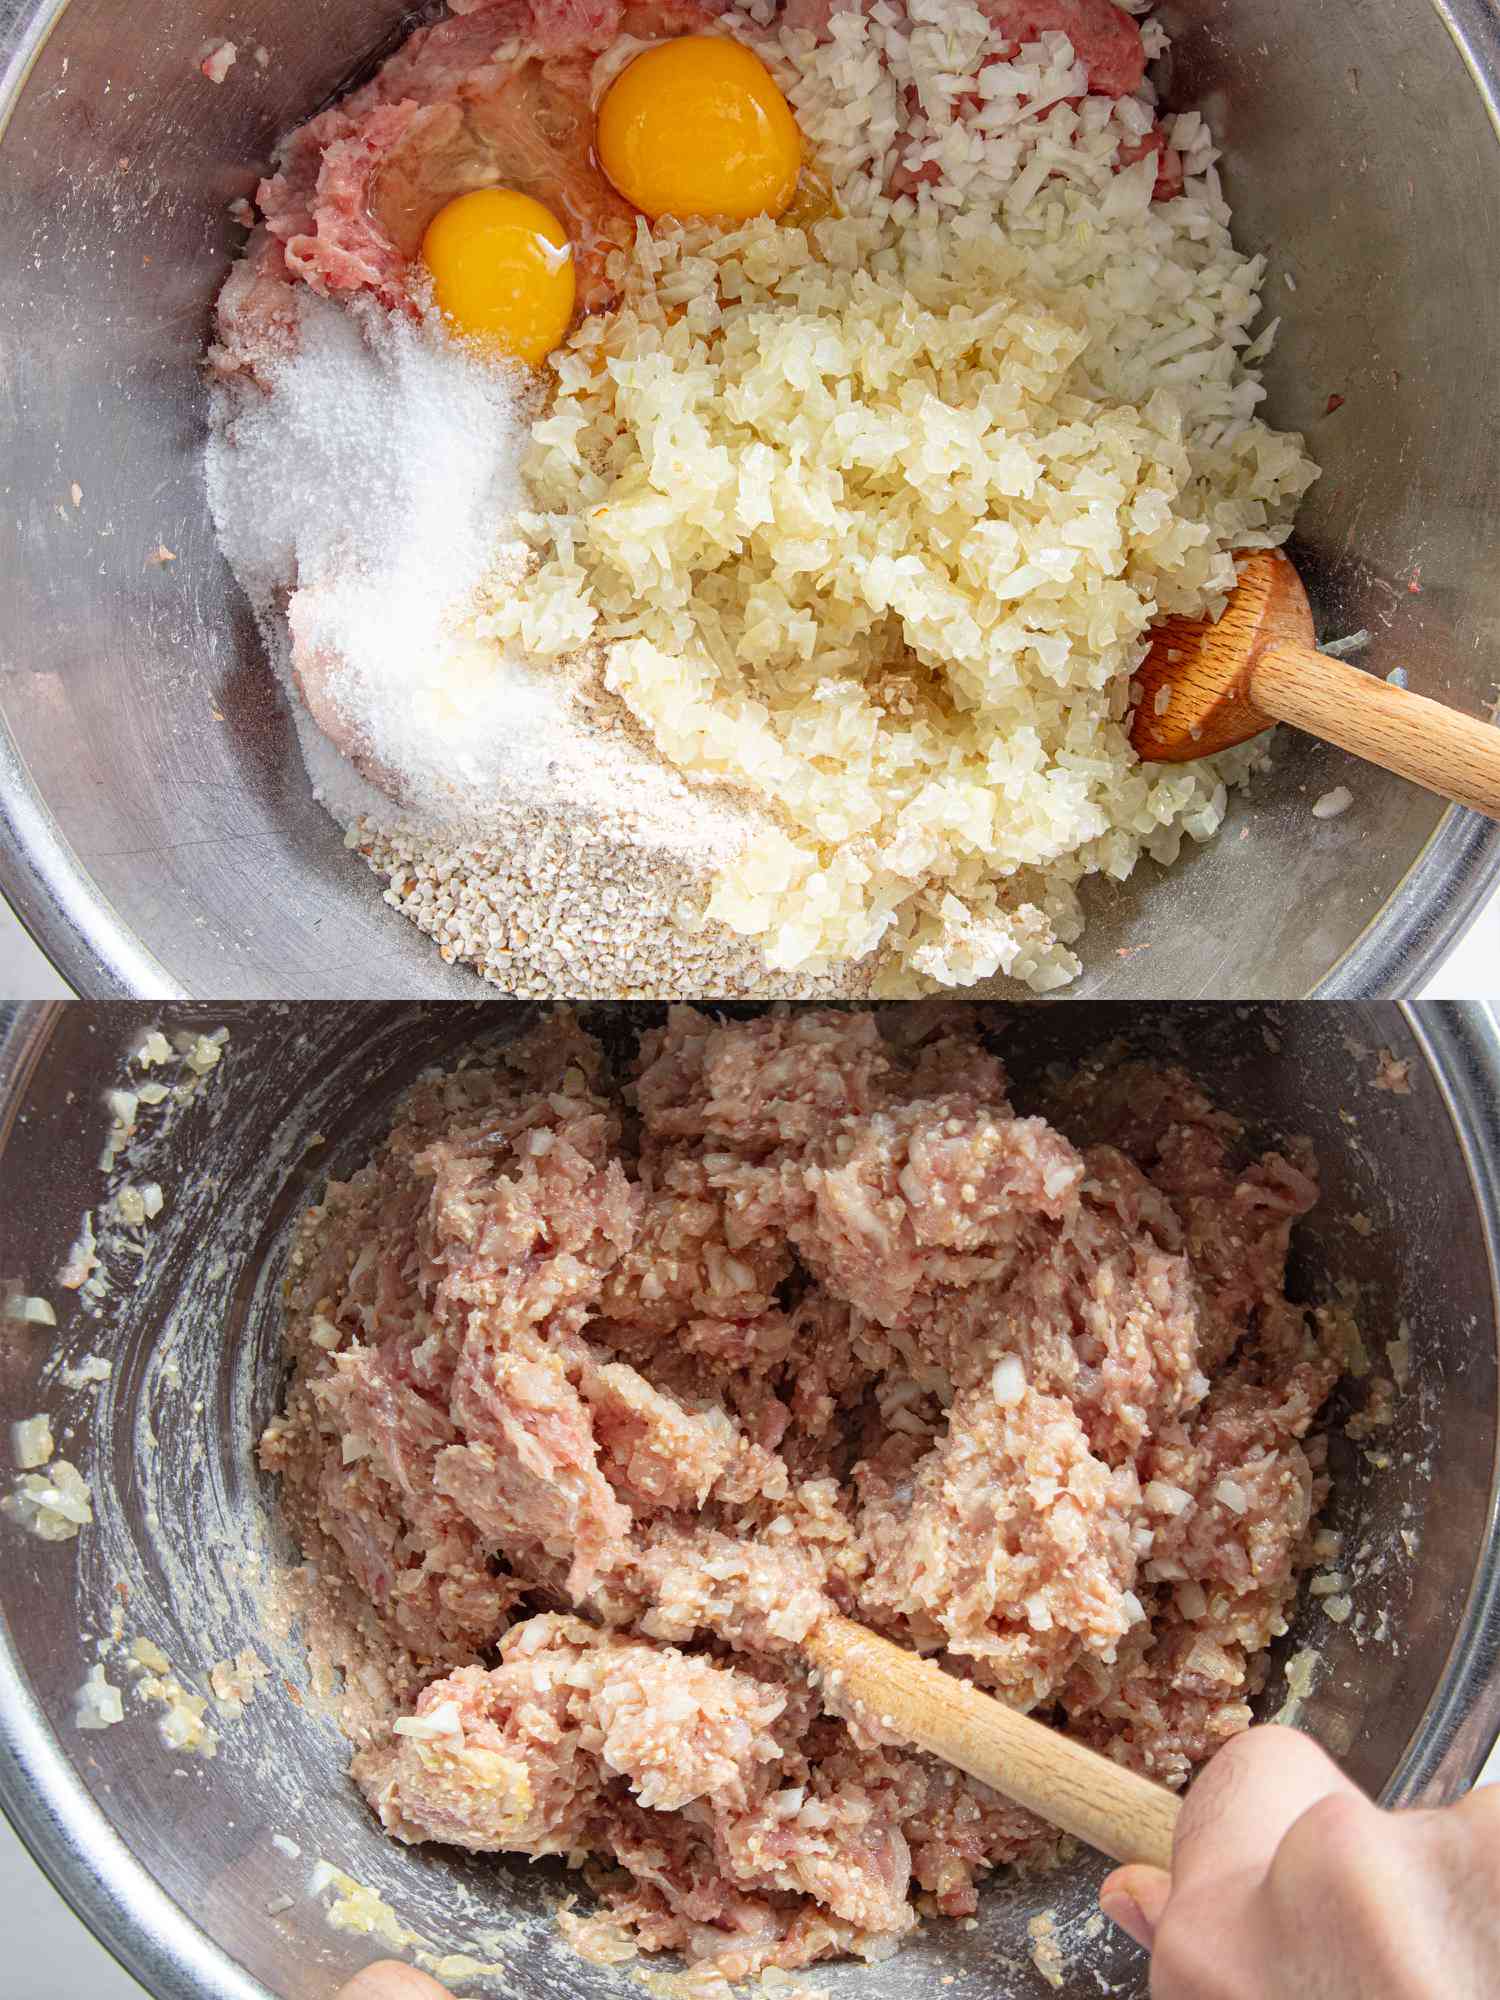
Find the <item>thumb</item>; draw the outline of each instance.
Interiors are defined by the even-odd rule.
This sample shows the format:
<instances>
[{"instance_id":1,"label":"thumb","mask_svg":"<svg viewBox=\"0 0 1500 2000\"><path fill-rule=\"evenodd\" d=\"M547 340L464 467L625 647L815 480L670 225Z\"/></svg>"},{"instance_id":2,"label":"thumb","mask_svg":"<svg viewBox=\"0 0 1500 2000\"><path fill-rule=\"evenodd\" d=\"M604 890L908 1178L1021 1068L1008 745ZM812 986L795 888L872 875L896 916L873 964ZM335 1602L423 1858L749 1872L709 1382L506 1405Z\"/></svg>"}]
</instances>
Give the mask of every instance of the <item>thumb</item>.
<instances>
[{"instance_id":1,"label":"thumb","mask_svg":"<svg viewBox=\"0 0 1500 2000\"><path fill-rule=\"evenodd\" d=\"M424 1974L399 1961L388 1960L369 1965L339 1991L336 2000L451 2000L446 1990Z\"/></svg>"},{"instance_id":2,"label":"thumb","mask_svg":"<svg viewBox=\"0 0 1500 2000\"><path fill-rule=\"evenodd\" d=\"M1099 1899L1104 1915L1148 1951L1152 1948L1156 1928L1165 1910L1172 1888L1171 1877L1164 1871L1150 1866L1134 1865L1114 1871L1101 1886Z\"/></svg>"}]
</instances>

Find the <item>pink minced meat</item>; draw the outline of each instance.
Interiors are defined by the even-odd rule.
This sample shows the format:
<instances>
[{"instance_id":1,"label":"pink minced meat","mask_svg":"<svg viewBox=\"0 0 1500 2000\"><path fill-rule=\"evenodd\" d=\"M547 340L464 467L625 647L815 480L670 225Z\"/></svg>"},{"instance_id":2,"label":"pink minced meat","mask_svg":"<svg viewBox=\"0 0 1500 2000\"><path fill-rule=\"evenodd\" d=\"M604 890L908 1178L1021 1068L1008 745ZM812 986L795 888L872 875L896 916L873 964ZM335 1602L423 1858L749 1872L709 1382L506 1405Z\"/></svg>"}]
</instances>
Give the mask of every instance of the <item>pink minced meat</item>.
<instances>
[{"instance_id":1,"label":"pink minced meat","mask_svg":"<svg viewBox=\"0 0 1500 2000\"><path fill-rule=\"evenodd\" d=\"M681 0L459 0L442 19L411 34L371 81L287 136L256 196L263 220L220 298L214 363L221 372L251 371L269 330L277 334L295 322L287 292L299 282L336 299L370 291L389 309L409 310L421 239L430 220L448 200L481 187L503 185L531 194L560 216L572 237L580 310L597 310L614 300L604 267L610 252L630 242L636 217L603 177L594 159L590 78L594 59L624 32L646 39L702 29L715 10Z\"/></svg>"},{"instance_id":2,"label":"pink minced meat","mask_svg":"<svg viewBox=\"0 0 1500 2000\"><path fill-rule=\"evenodd\" d=\"M1006 44L1015 46L1034 41L1049 30L1064 33L1088 73L1090 92L1119 98L1136 92L1145 76L1146 60L1138 21L1110 0L980 0L981 8Z\"/></svg>"},{"instance_id":3,"label":"pink minced meat","mask_svg":"<svg viewBox=\"0 0 1500 2000\"><path fill-rule=\"evenodd\" d=\"M561 1855L588 1872L605 1923L646 1951L677 1950L730 1976L889 1949L926 1911L967 1916L988 1870L1052 1853L1049 1830L973 1781L840 1716L800 1667L799 1644L833 1607L1173 1786L1248 1720L1270 1643L1285 1630L1327 1484L1317 1418L1339 1375L1348 1328L1285 1297L1289 1234L1318 1197L1316 1163L1302 1144L1255 1155L1240 1128L1179 1070L1127 1066L1046 1080L1046 1118L1013 1109L1003 1063L962 1008L842 1012L801 1009L728 1022L683 1007L645 1036L629 1077L563 1012L501 1052L416 1085L381 1148L303 1217L287 1290L290 1393L261 1445L292 1529L359 1641L345 1652L365 1690L353 1775L392 1836L487 1851Z\"/></svg>"}]
</instances>

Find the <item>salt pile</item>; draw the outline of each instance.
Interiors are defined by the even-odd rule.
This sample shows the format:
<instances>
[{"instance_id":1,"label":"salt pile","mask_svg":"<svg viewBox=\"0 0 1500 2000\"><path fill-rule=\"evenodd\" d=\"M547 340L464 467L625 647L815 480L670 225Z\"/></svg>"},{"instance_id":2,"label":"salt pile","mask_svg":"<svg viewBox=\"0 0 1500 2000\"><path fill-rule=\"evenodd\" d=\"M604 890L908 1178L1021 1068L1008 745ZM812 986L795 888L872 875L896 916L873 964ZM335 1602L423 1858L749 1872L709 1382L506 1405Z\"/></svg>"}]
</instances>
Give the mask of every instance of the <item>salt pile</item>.
<instances>
[{"instance_id":1,"label":"salt pile","mask_svg":"<svg viewBox=\"0 0 1500 2000\"><path fill-rule=\"evenodd\" d=\"M474 827L513 806L633 812L639 838L670 846L736 847L743 834L735 815L710 809L668 768L585 701L587 677L581 666L532 668L522 655L478 631L487 597L526 560L514 519L526 502L519 469L536 394L518 371L474 356L432 329L368 307L336 305L304 290L294 351L263 355L257 383L241 378L214 387L207 486L221 546L255 610L274 660L292 687L294 711L317 794L344 824L362 813L409 825ZM307 715L305 693L334 737L400 806L366 786Z\"/></svg>"}]
</instances>

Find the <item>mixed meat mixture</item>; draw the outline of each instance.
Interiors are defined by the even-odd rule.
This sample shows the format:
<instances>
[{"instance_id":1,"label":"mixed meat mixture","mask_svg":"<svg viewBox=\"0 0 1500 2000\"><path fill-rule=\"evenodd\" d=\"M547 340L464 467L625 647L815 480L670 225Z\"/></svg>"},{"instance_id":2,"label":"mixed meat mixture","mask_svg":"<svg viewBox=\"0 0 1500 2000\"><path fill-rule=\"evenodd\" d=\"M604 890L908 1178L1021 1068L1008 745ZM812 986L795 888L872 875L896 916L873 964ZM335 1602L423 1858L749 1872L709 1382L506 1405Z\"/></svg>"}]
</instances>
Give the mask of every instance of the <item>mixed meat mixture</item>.
<instances>
[{"instance_id":1,"label":"mixed meat mixture","mask_svg":"<svg viewBox=\"0 0 1500 2000\"><path fill-rule=\"evenodd\" d=\"M980 1785L843 1717L799 1663L799 1642L834 1608L1173 1787L1243 1727L1294 1598L1327 1484L1317 1418L1342 1369L1340 1323L1285 1296L1289 1233L1318 1199L1317 1166L1302 1144L1260 1154L1182 1071L1125 1064L1047 1082L1048 1119L1015 1113L1001 1056L960 1012L793 1010L730 1022L682 1008L644 1037L628 1078L567 1013L501 1051L420 1081L373 1159L305 1214L292 1255L285 1325L294 1378L260 1449L323 1591L331 1654L349 1675L354 1778L394 1838L569 1860L598 1895L584 1941L680 1952L731 1977L847 1954L882 1956L925 1915L965 1916L989 1870L1056 1851L1047 1827Z\"/></svg>"}]
</instances>

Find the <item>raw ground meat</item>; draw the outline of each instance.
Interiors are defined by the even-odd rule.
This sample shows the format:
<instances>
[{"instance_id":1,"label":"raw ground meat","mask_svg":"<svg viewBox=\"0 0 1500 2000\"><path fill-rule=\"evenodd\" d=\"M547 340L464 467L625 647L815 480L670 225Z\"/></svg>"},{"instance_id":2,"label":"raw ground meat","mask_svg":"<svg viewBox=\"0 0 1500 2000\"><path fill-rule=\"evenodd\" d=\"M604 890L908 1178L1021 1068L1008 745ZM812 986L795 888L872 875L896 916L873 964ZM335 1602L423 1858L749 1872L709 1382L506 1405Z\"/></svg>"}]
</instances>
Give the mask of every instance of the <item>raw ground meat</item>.
<instances>
[{"instance_id":1,"label":"raw ground meat","mask_svg":"<svg viewBox=\"0 0 1500 2000\"><path fill-rule=\"evenodd\" d=\"M714 9L681 0L470 0L408 38L369 83L288 135L256 197L263 219L220 297L214 364L222 374L249 368L268 331L295 324L286 291L300 280L324 296L345 297L368 290L390 309L411 308L414 267L426 226L447 200L498 183L532 195L562 217L572 239L580 310L595 310L614 302L604 267L609 253L632 240L635 216L602 176L593 157L592 64L624 32L644 40L709 26Z\"/></svg>"},{"instance_id":2,"label":"raw ground meat","mask_svg":"<svg viewBox=\"0 0 1500 2000\"><path fill-rule=\"evenodd\" d=\"M357 1688L353 1777L395 1838L565 1859L588 1872L605 1923L646 1951L675 1950L732 1978L846 1954L883 1955L925 1914L967 1915L988 1870L1055 1851L1049 1829L968 1778L840 1720L799 1665L798 1642L834 1607L1173 1786L1248 1720L1270 1642L1284 1631L1326 1487L1317 1418L1341 1371L1347 1322L1286 1300L1288 1236L1318 1197L1316 1164L1303 1145L1252 1156L1242 1130L1177 1069L1090 1068L1048 1091L1049 1120L1013 1112L1002 1062L961 1009L779 1012L730 1023L684 1008L646 1035L628 1079L564 1011L501 1053L420 1082L375 1157L302 1218L287 1287L288 1400L260 1447L343 1637L334 1647Z\"/></svg>"}]
</instances>

